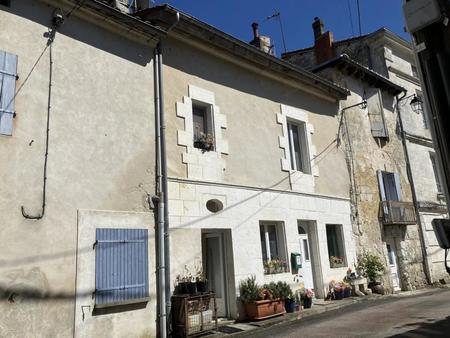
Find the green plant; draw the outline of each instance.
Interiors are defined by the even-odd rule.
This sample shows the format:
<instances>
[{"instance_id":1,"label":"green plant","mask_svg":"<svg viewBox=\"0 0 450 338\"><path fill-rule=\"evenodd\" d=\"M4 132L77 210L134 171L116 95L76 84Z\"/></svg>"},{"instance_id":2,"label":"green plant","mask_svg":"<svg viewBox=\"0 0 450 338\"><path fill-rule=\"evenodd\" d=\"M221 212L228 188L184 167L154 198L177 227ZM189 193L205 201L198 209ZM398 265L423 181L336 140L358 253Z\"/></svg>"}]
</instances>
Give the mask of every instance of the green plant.
<instances>
[{"instance_id":1,"label":"green plant","mask_svg":"<svg viewBox=\"0 0 450 338\"><path fill-rule=\"evenodd\" d=\"M256 280L256 276L252 275L254 276L249 277L246 279L240 282L240 297L243 303L245 304L252 303L260 299L260 295L261 289L259 285L257 284Z\"/></svg>"},{"instance_id":2,"label":"green plant","mask_svg":"<svg viewBox=\"0 0 450 338\"><path fill-rule=\"evenodd\" d=\"M272 282L268 284L265 284L263 287L269 291L274 299L278 298L283 300L288 299L294 299L293 293L291 287L285 282L283 282L279 281L278 283Z\"/></svg>"},{"instance_id":3,"label":"green plant","mask_svg":"<svg viewBox=\"0 0 450 338\"><path fill-rule=\"evenodd\" d=\"M375 282L377 278L384 273L385 267L382 261L379 256L371 254L364 252L363 254L358 256L357 264L356 269L362 271L363 276L368 278L370 282Z\"/></svg>"}]
</instances>

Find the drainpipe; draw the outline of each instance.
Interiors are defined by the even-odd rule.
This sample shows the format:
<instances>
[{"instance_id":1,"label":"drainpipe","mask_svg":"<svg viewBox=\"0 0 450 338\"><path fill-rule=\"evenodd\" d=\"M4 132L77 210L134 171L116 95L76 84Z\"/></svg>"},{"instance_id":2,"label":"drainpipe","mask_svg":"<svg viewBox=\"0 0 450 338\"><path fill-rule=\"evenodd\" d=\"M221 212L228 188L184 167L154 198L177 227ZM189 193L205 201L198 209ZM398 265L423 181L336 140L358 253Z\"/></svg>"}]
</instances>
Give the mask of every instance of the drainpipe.
<instances>
[{"instance_id":1,"label":"drainpipe","mask_svg":"<svg viewBox=\"0 0 450 338\"><path fill-rule=\"evenodd\" d=\"M165 303L166 299L165 292L165 286L166 282L165 278L164 231L164 208L165 210L162 188L161 159L160 106L160 87L159 56L158 45L154 51L154 80L155 84L154 89L155 111L155 120L156 164L156 196L153 200L157 206L157 215L156 238L157 270L156 268L157 278L157 304L158 310L157 315L158 337L161 338L165 338L167 333L166 318L166 308Z\"/></svg>"},{"instance_id":2,"label":"drainpipe","mask_svg":"<svg viewBox=\"0 0 450 338\"><path fill-rule=\"evenodd\" d=\"M421 248L424 261L424 267L426 279L428 284L431 284L431 272L427 257L427 253L425 245L425 235L423 226L422 222L420 218L419 207L416 194L416 191L413 178L412 173L409 156L402 119L399 102L404 99L406 95L406 91L403 91L402 97L398 98L397 96L397 108L399 123L402 144L405 156L407 175L410 184L415 212L418 226L419 226L419 237L421 244Z\"/></svg>"},{"instance_id":3,"label":"drainpipe","mask_svg":"<svg viewBox=\"0 0 450 338\"><path fill-rule=\"evenodd\" d=\"M165 328L166 330L161 337L166 337L170 327L171 301L170 266L170 248L169 225L168 181L167 168L167 158L165 133L166 127L164 105L164 92L162 68L163 68L162 43L161 38L155 49L155 56L157 88L159 101L157 112L159 119L159 126L157 126L159 135L158 141L159 147L160 183L159 189L160 191L160 200L164 207L157 209L163 211L163 231L160 232L159 243L159 250L164 256L159 260L165 264L159 267L159 274L165 276L160 278L161 282L161 301L165 301L165 311L161 313L161 322L165 319L166 323ZM166 34L178 24L180 17L179 11L175 13L175 21L166 29ZM158 213L158 223L162 222Z\"/></svg>"}]
</instances>

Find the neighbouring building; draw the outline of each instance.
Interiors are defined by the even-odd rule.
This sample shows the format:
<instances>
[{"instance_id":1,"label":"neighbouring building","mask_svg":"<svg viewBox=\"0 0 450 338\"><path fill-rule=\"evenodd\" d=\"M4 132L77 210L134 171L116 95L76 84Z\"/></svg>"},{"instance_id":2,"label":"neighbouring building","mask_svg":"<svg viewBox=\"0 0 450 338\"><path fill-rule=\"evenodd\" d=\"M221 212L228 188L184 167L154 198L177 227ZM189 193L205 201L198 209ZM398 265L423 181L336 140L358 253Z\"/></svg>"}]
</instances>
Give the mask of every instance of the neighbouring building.
<instances>
[{"instance_id":1,"label":"neighbouring building","mask_svg":"<svg viewBox=\"0 0 450 338\"><path fill-rule=\"evenodd\" d=\"M201 265L217 297L220 316L235 318L241 314L237 301L239 281L254 274L260 283L278 280L292 282L295 275L301 274L307 287L314 287L319 298L324 296L330 279L341 279L356 259L355 238L351 220L350 185L345 154L336 147L339 124L339 101L347 98L348 91L318 76L276 58L265 51L236 39L186 14L180 13L176 22L177 10L169 6L152 7L134 16L115 1L17 1L0 2L0 72L1 85L0 116L0 154L2 238L0 273L1 303L0 335L4 336L69 337L135 336L156 336L157 309L155 221L149 198L155 192L155 117L155 44L162 38L164 93L168 158L171 273L170 285L174 288L177 275L189 274ZM293 271L289 263L291 253L302 253L302 269ZM271 44L255 31L254 42L261 38L260 48Z\"/></svg>"},{"instance_id":2,"label":"neighbouring building","mask_svg":"<svg viewBox=\"0 0 450 338\"><path fill-rule=\"evenodd\" d=\"M353 232L357 238L357 251L361 253L366 250L374 252L384 258L386 266L386 278L392 290L408 290L423 286L428 282L426 276L430 258L424 261L424 250L436 250L436 242L429 243L430 236L434 237L430 224L424 225L425 215L421 212L418 220L413 200L414 186L418 198L435 202L431 211L436 212L437 193L432 168L431 139L420 123L425 123L422 116L412 112L407 101L402 99L412 91L419 90L418 84L411 72L412 55L409 44L384 29L363 37L334 42L332 31L325 32L322 20L316 18L313 24L315 47L284 53L284 59L320 75L343 86L351 91L351 95L343 104L341 111L341 139L346 153L351 181ZM420 147L412 141L418 139L417 134L421 135ZM393 74L405 74L400 79L394 78ZM411 180L411 167L416 180ZM387 54L391 63L385 64ZM404 145L403 133L408 135ZM396 46L387 48L384 44ZM402 133L402 124L406 132Z\"/></svg>"}]
</instances>

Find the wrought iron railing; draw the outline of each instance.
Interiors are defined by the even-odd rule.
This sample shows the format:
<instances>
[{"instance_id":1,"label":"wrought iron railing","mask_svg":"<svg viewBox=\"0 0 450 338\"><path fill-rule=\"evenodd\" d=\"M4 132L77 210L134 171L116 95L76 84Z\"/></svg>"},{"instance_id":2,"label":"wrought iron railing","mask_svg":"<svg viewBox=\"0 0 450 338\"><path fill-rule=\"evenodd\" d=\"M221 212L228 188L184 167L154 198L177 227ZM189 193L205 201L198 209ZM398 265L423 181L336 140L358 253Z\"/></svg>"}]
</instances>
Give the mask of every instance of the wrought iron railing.
<instances>
[{"instance_id":1,"label":"wrought iron railing","mask_svg":"<svg viewBox=\"0 0 450 338\"><path fill-rule=\"evenodd\" d=\"M381 212L383 224L388 225L403 225L416 224L416 216L414 206L412 202L408 202L388 200L389 201L381 201Z\"/></svg>"}]
</instances>

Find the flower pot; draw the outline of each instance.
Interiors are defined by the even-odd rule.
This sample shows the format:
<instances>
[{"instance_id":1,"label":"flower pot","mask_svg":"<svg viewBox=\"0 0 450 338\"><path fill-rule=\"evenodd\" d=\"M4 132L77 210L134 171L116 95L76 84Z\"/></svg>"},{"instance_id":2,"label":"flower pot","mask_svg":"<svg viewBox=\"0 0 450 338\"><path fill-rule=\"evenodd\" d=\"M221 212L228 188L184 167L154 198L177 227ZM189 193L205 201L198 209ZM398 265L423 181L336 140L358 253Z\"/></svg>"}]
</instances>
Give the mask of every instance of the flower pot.
<instances>
[{"instance_id":1,"label":"flower pot","mask_svg":"<svg viewBox=\"0 0 450 338\"><path fill-rule=\"evenodd\" d=\"M286 313L283 300L278 299L273 300L265 300L257 301L250 303L244 304L246 313L249 319L257 319L255 320L263 319L283 314Z\"/></svg>"},{"instance_id":2,"label":"flower pot","mask_svg":"<svg viewBox=\"0 0 450 338\"><path fill-rule=\"evenodd\" d=\"M187 289L187 293L190 294L195 294L197 291L197 284L194 282L187 282L186 285Z\"/></svg>"},{"instance_id":3,"label":"flower pot","mask_svg":"<svg viewBox=\"0 0 450 338\"><path fill-rule=\"evenodd\" d=\"M338 300L342 300L344 297L344 291L345 293L344 289L335 289L335 299Z\"/></svg>"},{"instance_id":4,"label":"flower pot","mask_svg":"<svg viewBox=\"0 0 450 338\"><path fill-rule=\"evenodd\" d=\"M352 296L352 289L350 287L346 287L344 290L344 298L347 298Z\"/></svg>"},{"instance_id":5,"label":"flower pot","mask_svg":"<svg viewBox=\"0 0 450 338\"><path fill-rule=\"evenodd\" d=\"M196 284L197 292L201 293L206 292L207 292L207 283L203 281L197 281Z\"/></svg>"},{"instance_id":6,"label":"flower pot","mask_svg":"<svg viewBox=\"0 0 450 338\"><path fill-rule=\"evenodd\" d=\"M296 307L296 303L295 300L290 299L286 299L285 302L285 306L286 312L291 313L295 312Z\"/></svg>"},{"instance_id":7,"label":"flower pot","mask_svg":"<svg viewBox=\"0 0 450 338\"><path fill-rule=\"evenodd\" d=\"M303 305L304 309L306 309L311 308L312 304L312 298L307 297L303 299Z\"/></svg>"},{"instance_id":8,"label":"flower pot","mask_svg":"<svg viewBox=\"0 0 450 338\"><path fill-rule=\"evenodd\" d=\"M178 290L179 294L187 294L188 292L187 284L189 283L186 282L180 282L178 285Z\"/></svg>"}]
</instances>

